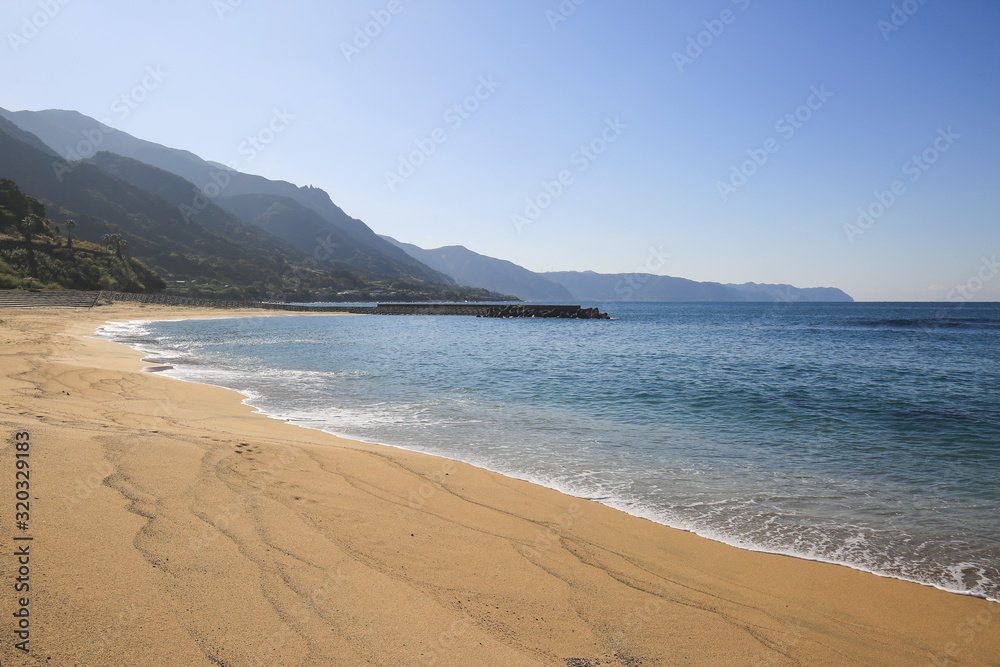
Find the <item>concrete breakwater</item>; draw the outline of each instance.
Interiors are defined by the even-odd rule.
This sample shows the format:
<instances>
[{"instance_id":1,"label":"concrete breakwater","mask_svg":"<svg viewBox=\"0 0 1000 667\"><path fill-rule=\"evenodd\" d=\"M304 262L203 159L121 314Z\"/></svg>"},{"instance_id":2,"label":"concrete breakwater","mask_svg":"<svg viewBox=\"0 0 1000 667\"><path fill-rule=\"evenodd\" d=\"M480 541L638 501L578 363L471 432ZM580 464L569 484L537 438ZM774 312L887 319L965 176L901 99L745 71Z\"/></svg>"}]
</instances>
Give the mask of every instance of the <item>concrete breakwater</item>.
<instances>
[{"instance_id":1,"label":"concrete breakwater","mask_svg":"<svg viewBox=\"0 0 1000 667\"><path fill-rule=\"evenodd\" d=\"M374 306L358 306L347 304L317 306L255 301L244 301L190 298L158 294L139 294L103 291L98 301L132 302L182 306L192 306L231 309L244 308L253 308L302 312L318 312L387 315L454 315L499 318L611 319L597 308L586 308L576 305L506 304L472 303L428 303L378 304Z\"/></svg>"},{"instance_id":2,"label":"concrete breakwater","mask_svg":"<svg viewBox=\"0 0 1000 667\"><path fill-rule=\"evenodd\" d=\"M611 319L608 315L595 308L583 308L578 305L499 304L498 304L379 304L371 310L374 314L397 315L460 315L496 318L549 318L572 319Z\"/></svg>"}]
</instances>

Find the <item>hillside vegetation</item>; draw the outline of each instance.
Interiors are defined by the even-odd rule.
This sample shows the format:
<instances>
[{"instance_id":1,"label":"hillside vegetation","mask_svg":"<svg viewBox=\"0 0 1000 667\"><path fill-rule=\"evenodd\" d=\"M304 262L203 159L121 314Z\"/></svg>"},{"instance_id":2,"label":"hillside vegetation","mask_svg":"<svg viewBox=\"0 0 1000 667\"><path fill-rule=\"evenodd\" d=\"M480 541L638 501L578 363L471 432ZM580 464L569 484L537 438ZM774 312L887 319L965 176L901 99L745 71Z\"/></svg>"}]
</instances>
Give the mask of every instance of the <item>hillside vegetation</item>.
<instances>
[{"instance_id":1,"label":"hillside vegetation","mask_svg":"<svg viewBox=\"0 0 1000 667\"><path fill-rule=\"evenodd\" d=\"M107 290L134 292L160 291L165 287L164 281L140 261L127 257L127 242L119 235L107 236L108 248L71 237L76 222L70 222L65 230L52 223L46 216L45 208L39 201L24 194L12 180L0 179L0 288Z\"/></svg>"}]
</instances>

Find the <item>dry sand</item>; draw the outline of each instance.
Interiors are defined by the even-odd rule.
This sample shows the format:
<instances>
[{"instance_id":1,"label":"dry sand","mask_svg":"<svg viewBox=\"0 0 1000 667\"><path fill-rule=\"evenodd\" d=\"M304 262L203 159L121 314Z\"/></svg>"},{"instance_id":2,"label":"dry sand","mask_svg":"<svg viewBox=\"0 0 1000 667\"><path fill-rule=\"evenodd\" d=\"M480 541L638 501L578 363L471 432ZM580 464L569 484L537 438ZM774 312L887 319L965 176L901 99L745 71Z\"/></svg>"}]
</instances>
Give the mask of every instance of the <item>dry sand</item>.
<instances>
[{"instance_id":1,"label":"dry sand","mask_svg":"<svg viewBox=\"0 0 1000 667\"><path fill-rule=\"evenodd\" d=\"M444 459L345 440L257 415L233 392L144 372L139 352L88 336L104 321L219 315L218 311L117 305L90 310L0 311L0 522L0 573L0 664L7 665L335 665L552 665L576 667L658 665L921 665L1000 664L1000 605L835 566L735 549L560 493ZM15 530L15 433L30 433L30 515L28 531ZM30 653L15 648L20 596L28 597ZM17 549L29 544L29 593L16 593Z\"/></svg>"}]
</instances>

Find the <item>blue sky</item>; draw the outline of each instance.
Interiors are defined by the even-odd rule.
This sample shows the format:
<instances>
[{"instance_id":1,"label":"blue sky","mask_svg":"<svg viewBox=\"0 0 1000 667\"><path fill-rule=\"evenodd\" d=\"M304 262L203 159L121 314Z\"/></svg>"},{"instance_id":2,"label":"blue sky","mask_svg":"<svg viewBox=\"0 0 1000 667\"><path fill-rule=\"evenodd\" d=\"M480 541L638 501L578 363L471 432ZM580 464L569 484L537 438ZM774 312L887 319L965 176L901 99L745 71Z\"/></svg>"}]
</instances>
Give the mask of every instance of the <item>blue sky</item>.
<instances>
[{"instance_id":1,"label":"blue sky","mask_svg":"<svg viewBox=\"0 0 1000 667\"><path fill-rule=\"evenodd\" d=\"M513 0L490 4L442 0L381 0L341 3L295 0L176 0L168 4L106 0L97 8L80 0L7 0L0 12L0 106L11 110L65 108L103 119L132 134L273 178L322 187L348 212L380 232L425 247L458 244L538 270L637 271L723 282L771 282L840 287L859 300L1000 300L1000 49L1000 5L992 0L847 0L836 2L732 0L680 3L592 0ZM276 111L291 118L281 133L264 132ZM267 140L250 160L244 145L250 135Z\"/></svg>"}]
</instances>

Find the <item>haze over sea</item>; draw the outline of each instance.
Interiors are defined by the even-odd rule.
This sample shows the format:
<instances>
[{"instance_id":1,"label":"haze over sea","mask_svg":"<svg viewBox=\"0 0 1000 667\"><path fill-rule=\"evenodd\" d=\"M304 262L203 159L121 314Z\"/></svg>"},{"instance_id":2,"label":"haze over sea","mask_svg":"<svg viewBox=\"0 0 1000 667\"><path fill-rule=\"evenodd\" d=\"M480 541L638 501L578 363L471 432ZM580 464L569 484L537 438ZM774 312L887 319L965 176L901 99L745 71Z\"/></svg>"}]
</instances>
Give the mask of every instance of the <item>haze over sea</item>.
<instances>
[{"instance_id":1,"label":"haze over sea","mask_svg":"<svg viewBox=\"0 0 1000 667\"><path fill-rule=\"evenodd\" d=\"M498 320L440 316L335 316L243 318L109 324L99 334L138 347L154 361L174 366L168 376L236 389L266 415L345 436L459 459L741 547L838 563L1000 601L1000 304L599 304L614 321L523 319Z\"/></svg>"}]
</instances>

